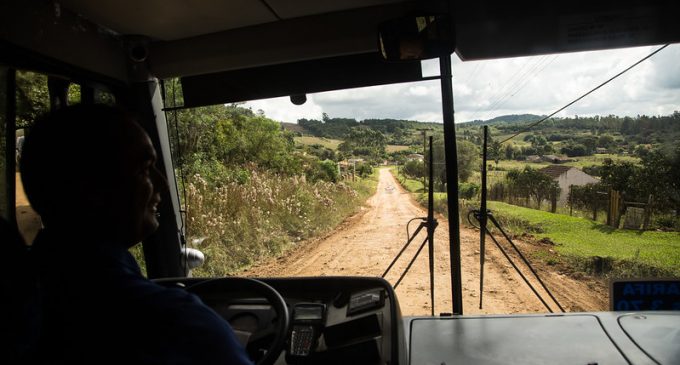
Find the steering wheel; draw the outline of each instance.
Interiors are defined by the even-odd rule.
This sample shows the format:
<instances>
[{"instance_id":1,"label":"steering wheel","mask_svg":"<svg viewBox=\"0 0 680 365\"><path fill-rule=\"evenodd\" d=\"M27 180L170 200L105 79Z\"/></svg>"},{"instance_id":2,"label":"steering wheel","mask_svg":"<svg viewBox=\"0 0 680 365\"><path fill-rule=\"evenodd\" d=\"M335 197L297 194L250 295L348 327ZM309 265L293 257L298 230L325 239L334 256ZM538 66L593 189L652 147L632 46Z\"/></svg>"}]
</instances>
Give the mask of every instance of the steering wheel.
<instances>
[{"instance_id":1,"label":"steering wheel","mask_svg":"<svg viewBox=\"0 0 680 365\"><path fill-rule=\"evenodd\" d=\"M287 305L281 295L273 288L270 285L258 280L243 278L229 277L225 278L210 279L188 286L186 290L198 296L205 301L205 298L213 297L217 294L221 294L230 297L249 295L254 297L265 298L274 310L277 319L273 331L274 338L269 345L264 356L257 361L256 365L271 365L277 360L284 347L288 332L290 319Z\"/></svg>"}]
</instances>

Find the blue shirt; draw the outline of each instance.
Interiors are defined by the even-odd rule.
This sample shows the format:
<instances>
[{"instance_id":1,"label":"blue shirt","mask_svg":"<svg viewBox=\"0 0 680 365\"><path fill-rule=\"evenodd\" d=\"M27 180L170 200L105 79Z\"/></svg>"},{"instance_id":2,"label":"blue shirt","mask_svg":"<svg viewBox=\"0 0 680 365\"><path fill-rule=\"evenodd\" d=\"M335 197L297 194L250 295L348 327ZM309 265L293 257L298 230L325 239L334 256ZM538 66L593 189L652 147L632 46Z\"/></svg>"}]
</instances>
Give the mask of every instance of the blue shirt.
<instances>
[{"instance_id":1,"label":"blue shirt","mask_svg":"<svg viewBox=\"0 0 680 365\"><path fill-rule=\"evenodd\" d=\"M34 250L40 266L40 280L43 296L42 303L44 314L40 358L50 363L76 363L99 364L103 363L150 364L252 364L227 322L194 295L178 288L165 288L143 277L135 260L125 248L97 245L43 230L35 240Z\"/></svg>"}]
</instances>

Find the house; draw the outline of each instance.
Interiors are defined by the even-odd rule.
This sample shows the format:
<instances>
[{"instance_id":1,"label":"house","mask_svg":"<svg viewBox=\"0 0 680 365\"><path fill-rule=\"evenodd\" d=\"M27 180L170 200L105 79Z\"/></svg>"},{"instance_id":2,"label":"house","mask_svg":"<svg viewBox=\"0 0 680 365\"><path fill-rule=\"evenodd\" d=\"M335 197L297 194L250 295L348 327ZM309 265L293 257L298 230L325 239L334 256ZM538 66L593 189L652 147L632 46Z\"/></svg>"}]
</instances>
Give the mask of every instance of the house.
<instances>
[{"instance_id":1,"label":"house","mask_svg":"<svg viewBox=\"0 0 680 365\"><path fill-rule=\"evenodd\" d=\"M543 161L548 162L555 164L570 162L573 161L567 157L563 156L551 155L544 155L540 157Z\"/></svg>"},{"instance_id":2,"label":"house","mask_svg":"<svg viewBox=\"0 0 680 365\"><path fill-rule=\"evenodd\" d=\"M558 205L562 206L566 205L571 185L582 186L591 183L596 183L600 181L592 176L575 167L560 165L551 165L539 170L539 171L547 175L557 182L560 188L560 195L558 199Z\"/></svg>"},{"instance_id":3,"label":"house","mask_svg":"<svg viewBox=\"0 0 680 365\"><path fill-rule=\"evenodd\" d=\"M604 154L608 153L608 152L607 148L599 147L598 146L595 150L595 153L598 154Z\"/></svg>"}]
</instances>

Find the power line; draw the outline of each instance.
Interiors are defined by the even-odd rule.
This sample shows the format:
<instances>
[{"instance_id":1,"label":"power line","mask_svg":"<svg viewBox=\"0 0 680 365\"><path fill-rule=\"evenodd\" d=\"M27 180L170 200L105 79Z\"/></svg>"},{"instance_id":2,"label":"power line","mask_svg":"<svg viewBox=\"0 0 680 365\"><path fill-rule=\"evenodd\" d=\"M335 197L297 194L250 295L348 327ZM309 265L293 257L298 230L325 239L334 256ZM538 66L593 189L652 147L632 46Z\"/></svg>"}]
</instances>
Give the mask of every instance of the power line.
<instances>
[{"instance_id":1,"label":"power line","mask_svg":"<svg viewBox=\"0 0 680 365\"><path fill-rule=\"evenodd\" d=\"M546 58L546 56L542 56L540 59L527 70L520 75L508 88L507 84L503 89L504 94L496 99L489 107L487 111L485 111L486 115L490 115L493 111L497 110L502 103L504 103L507 98L510 97L511 91L509 90L513 88L517 85L524 82L526 80L531 80L525 77L533 72Z\"/></svg>"},{"instance_id":2,"label":"power line","mask_svg":"<svg viewBox=\"0 0 680 365\"><path fill-rule=\"evenodd\" d=\"M466 84L478 74L486 65L486 64L482 62L478 62L475 67L463 83L464 84Z\"/></svg>"},{"instance_id":3,"label":"power line","mask_svg":"<svg viewBox=\"0 0 680 365\"><path fill-rule=\"evenodd\" d=\"M566 105L547 116L537 121L522 129L516 133L500 142L501 144L506 142L510 140L520 134L528 131L537 125L541 123L550 118L561 111L574 104L595 91L622 75L639 64L653 56L671 44L666 44L650 54L646 56L627 68L617 74L584 94Z\"/></svg>"},{"instance_id":4,"label":"power line","mask_svg":"<svg viewBox=\"0 0 680 365\"><path fill-rule=\"evenodd\" d=\"M513 92L509 93L492 109L487 112L487 114L499 109L509 100L521 91L537 76L546 68L551 64L557 59L559 55L555 55L555 57L548 62L539 67L538 65L531 71L535 71L532 76L527 78L521 82ZM545 60L547 61L547 57Z\"/></svg>"},{"instance_id":5,"label":"power line","mask_svg":"<svg viewBox=\"0 0 680 365\"><path fill-rule=\"evenodd\" d=\"M493 108L497 103L507 95L502 95L510 88L514 87L516 83L520 81L525 75L534 70L536 65L537 65L544 60L546 56L542 56L536 61L537 62L528 68L530 70L524 71L525 68L535 60L531 57L505 81L503 86L499 90L492 98L495 99L489 106L489 108ZM473 116L472 121L479 115L484 105L478 107ZM515 77L519 75L521 75L516 79L515 81Z\"/></svg>"}]
</instances>

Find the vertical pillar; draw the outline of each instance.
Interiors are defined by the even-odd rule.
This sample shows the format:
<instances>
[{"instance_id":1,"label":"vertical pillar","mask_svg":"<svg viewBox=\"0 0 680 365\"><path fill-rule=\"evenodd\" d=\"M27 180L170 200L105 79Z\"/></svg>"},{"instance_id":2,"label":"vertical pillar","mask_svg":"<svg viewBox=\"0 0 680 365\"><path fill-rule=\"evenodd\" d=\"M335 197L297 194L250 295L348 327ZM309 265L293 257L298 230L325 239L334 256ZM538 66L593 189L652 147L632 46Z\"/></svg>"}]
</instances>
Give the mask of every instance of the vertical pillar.
<instances>
[{"instance_id":1,"label":"vertical pillar","mask_svg":"<svg viewBox=\"0 0 680 365\"><path fill-rule=\"evenodd\" d=\"M440 68L442 101L445 148L446 174L447 182L446 186L447 192L450 258L452 303L452 312L459 315L463 315L462 296L461 260L460 241L460 221L458 199L458 179L457 150L454 117L454 110L452 86L451 59L449 54L439 58Z\"/></svg>"}]
</instances>

